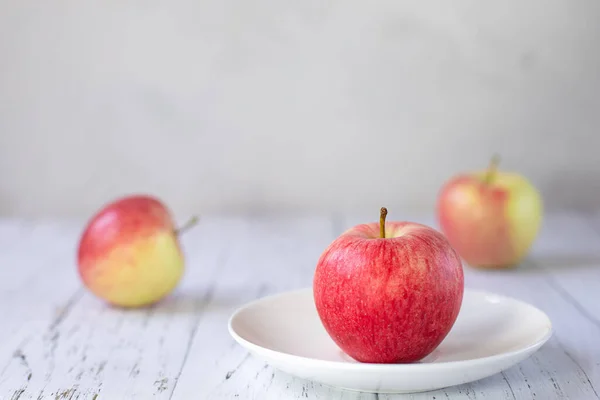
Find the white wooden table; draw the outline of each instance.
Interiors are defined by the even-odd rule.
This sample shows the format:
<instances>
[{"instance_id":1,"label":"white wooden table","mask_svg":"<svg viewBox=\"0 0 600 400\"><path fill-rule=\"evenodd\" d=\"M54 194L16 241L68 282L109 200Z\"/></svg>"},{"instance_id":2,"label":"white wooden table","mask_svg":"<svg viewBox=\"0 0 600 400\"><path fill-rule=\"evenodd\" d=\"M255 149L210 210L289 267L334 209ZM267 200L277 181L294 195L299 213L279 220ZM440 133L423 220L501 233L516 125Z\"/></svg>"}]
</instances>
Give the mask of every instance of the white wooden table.
<instances>
[{"instance_id":1,"label":"white wooden table","mask_svg":"<svg viewBox=\"0 0 600 400\"><path fill-rule=\"evenodd\" d=\"M296 379L273 369L249 355L231 339L227 331L227 319L236 307L260 296L310 285L316 260L328 243L344 229L356 223L374 220L376 216L300 216L204 217L199 225L185 234L183 241L188 261L186 276L172 297L151 309L123 312L106 306L83 289L76 273L75 252L82 221L27 221L8 219L0 221L0 399L89 399L93 400L148 399L466 399L600 399L600 220L590 215L564 213L546 216L544 226L527 262L514 271L482 271L466 268L466 285L516 297L532 303L548 313L556 329L554 337L534 356L501 374L473 383L440 391L410 395L379 395L339 391L311 382ZM433 218L398 214L391 205L390 219L409 219L435 226Z\"/></svg>"}]
</instances>

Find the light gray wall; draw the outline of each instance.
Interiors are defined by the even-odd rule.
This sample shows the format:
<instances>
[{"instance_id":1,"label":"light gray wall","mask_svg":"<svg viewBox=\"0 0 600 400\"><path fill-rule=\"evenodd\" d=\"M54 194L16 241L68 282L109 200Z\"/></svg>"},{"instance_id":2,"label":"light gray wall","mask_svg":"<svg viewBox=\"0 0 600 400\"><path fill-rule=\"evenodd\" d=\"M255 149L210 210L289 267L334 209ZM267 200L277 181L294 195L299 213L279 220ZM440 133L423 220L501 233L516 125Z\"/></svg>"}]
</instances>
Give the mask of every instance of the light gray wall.
<instances>
[{"instance_id":1,"label":"light gray wall","mask_svg":"<svg viewBox=\"0 0 600 400\"><path fill-rule=\"evenodd\" d=\"M108 199L128 192L149 191L165 199L177 212L359 209L431 207L442 181L460 170L484 167L493 151L501 153L504 167L525 173L543 192L549 207L596 207L600 198L600 0L417 1L379 0L187 0L55 1L0 0L0 212L27 215L88 213Z\"/></svg>"}]
</instances>

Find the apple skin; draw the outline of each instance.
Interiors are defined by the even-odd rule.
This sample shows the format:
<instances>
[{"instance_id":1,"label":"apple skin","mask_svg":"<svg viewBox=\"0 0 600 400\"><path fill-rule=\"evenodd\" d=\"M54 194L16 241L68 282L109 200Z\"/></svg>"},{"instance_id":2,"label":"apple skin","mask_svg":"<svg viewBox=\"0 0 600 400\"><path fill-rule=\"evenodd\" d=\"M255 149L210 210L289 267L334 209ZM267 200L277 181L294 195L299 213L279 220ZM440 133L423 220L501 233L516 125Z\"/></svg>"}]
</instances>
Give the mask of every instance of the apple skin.
<instances>
[{"instance_id":1,"label":"apple skin","mask_svg":"<svg viewBox=\"0 0 600 400\"><path fill-rule=\"evenodd\" d=\"M138 307L147 306L157 302L167 295L176 287L184 272L184 260L169 210L156 198L145 195L133 195L118 199L106 205L91 218L81 236L78 249L78 272L85 286L98 297L113 305L123 307Z\"/></svg>"},{"instance_id":2,"label":"apple skin","mask_svg":"<svg viewBox=\"0 0 600 400\"><path fill-rule=\"evenodd\" d=\"M422 359L434 351L448 334L455 322L461 307L464 289L463 268L459 257L441 233L427 226L415 223L390 221L385 223L386 237L380 238L380 223L373 223L358 225L348 230L331 243L318 260L313 282L313 291L316 308L325 329L341 350L357 361L365 363L411 363Z\"/></svg>"},{"instance_id":3,"label":"apple skin","mask_svg":"<svg viewBox=\"0 0 600 400\"><path fill-rule=\"evenodd\" d=\"M450 179L441 189L437 204L437 213L440 229L464 261L472 267L487 268L507 268L517 266L526 255L538 234L543 216L543 206L541 196L533 185L521 175L510 172L496 171L491 181L484 181L487 171L479 172L460 174Z\"/></svg>"}]
</instances>

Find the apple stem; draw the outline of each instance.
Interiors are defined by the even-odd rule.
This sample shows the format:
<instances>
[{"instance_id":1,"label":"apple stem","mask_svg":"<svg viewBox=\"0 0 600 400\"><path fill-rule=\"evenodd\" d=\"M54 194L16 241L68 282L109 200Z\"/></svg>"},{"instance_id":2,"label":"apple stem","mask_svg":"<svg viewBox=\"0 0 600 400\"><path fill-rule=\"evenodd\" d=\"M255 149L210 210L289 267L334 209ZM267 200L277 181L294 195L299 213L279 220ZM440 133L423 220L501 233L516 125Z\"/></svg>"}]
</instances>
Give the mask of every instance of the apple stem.
<instances>
[{"instance_id":1,"label":"apple stem","mask_svg":"<svg viewBox=\"0 0 600 400\"><path fill-rule=\"evenodd\" d=\"M381 238L385 238L385 222L387 214L387 209L384 207L382 207L380 211L380 234Z\"/></svg>"},{"instance_id":2,"label":"apple stem","mask_svg":"<svg viewBox=\"0 0 600 400\"><path fill-rule=\"evenodd\" d=\"M497 169L498 166L500 162L500 157L498 154L494 154L492 158L491 159L487 172L484 178L484 182L487 184L490 184L495 176Z\"/></svg>"},{"instance_id":3,"label":"apple stem","mask_svg":"<svg viewBox=\"0 0 600 400\"><path fill-rule=\"evenodd\" d=\"M175 233L178 237L180 235L191 228L198 223L199 219L199 217L198 216L194 216L188 220L184 225L176 229L175 228Z\"/></svg>"}]
</instances>

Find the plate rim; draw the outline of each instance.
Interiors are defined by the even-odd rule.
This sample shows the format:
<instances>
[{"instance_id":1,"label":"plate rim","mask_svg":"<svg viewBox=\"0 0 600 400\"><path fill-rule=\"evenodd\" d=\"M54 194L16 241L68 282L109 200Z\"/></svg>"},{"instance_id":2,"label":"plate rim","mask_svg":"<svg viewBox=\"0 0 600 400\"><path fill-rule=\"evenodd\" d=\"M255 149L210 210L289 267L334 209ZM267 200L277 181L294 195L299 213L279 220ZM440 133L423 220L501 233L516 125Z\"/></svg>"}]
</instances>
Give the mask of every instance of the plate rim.
<instances>
[{"instance_id":1,"label":"plate rim","mask_svg":"<svg viewBox=\"0 0 600 400\"><path fill-rule=\"evenodd\" d=\"M247 309L259 303L288 295L298 294L313 291L312 287L304 287L271 294L247 302L235 309L228 319L228 332L238 344L257 353L265 353L274 359L281 356L288 358L299 364L308 365L316 363L321 366L339 369L362 370L383 370L396 369L400 370L409 369L455 368L462 365L486 364L501 359L510 358L529 353L538 349L546 343L554 334L554 328L552 322L547 313L532 304L517 298L482 289L465 288L464 293L478 294L487 297L494 297L504 300L515 302L523 306L532 308L538 312L545 318L548 325L545 333L541 338L525 347L498 354L466 360L459 360L425 363L367 363L357 362L353 363L341 361L325 360L302 356L274 350L258 345L243 338L235 332L232 325L235 318Z\"/></svg>"}]
</instances>

